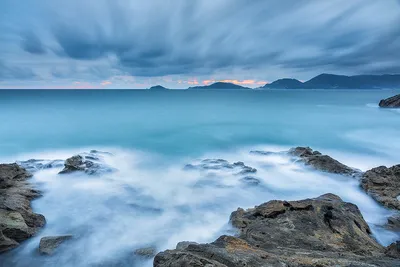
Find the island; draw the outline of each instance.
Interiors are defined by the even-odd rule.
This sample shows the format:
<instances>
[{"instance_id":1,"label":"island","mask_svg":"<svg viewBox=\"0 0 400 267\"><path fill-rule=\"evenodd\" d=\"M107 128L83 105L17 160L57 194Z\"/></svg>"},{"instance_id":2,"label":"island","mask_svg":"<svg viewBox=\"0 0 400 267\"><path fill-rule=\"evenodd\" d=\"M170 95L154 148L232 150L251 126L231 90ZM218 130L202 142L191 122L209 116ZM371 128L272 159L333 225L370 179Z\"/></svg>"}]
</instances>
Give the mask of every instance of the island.
<instances>
[{"instance_id":1,"label":"island","mask_svg":"<svg viewBox=\"0 0 400 267\"><path fill-rule=\"evenodd\" d=\"M164 87L160 85L155 85L157 86L153 86L148 89L148 90L157 91L169 90L169 89Z\"/></svg>"},{"instance_id":2,"label":"island","mask_svg":"<svg viewBox=\"0 0 400 267\"><path fill-rule=\"evenodd\" d=\"M342 75L328 74L324 73L317 76L305 82L290 78L280 79L271 83L267 84L259 89L387 89L400 88L400 74L368 75L364 75L348 76Z\"/></svg>"},{"instance_id":3,"label":"island","mask_svg":"<svg viewBox=\"0 0 400 267\"><path fill-rule=\"evenodd\" d=\"M204 86L200 86L191 87L187 88L190 90L194 90L215 89L231 90L246 89L252 89L250 88L241 86L236 84L223 82L218 82L208 85Z\"/></svg>"}]
</instances>

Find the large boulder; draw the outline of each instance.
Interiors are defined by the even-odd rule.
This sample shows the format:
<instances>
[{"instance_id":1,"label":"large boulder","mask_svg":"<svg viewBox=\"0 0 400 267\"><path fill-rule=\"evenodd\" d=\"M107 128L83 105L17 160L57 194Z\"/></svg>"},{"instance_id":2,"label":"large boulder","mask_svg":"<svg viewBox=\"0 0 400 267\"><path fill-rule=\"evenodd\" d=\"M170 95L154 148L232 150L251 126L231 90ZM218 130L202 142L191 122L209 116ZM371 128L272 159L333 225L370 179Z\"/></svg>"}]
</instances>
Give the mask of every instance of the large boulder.
<instances>
[{"instance_id":1,"label":"large boulder","mask_svg":"<svg viewBox=\"0 0 400 267\"><path fill-rule=\"evenodd\" d=\"M45 237L41 238L39 246L39 250L40 254L46 255L50 255L54 254L56 249L63 243L68 240L72 238L72 235L64 235L62 236L53 236Z\"/></svg>"},{"instance_id":2,"label":"large boulder","mask_svg":"<svg viewBox=\"0 0 400 267\"><path fill-rule=\"evenodd\" d=\"M154 260L154 267L179 267L183 266L212 267L240 267L247 266L258 267L277 266L304 267L353 266L378 267L400 266L400 261L387 255L389 253L393 254L394 248L384 249L371 235L371 231L356 205L342 201L339 197L332 194L327 194L317 198L298 201L271 201L251 209L245 210L239 209L231 214L231 223L238 231L237 237L223 235L211 244L190 244L184 249L167 250L158 254Z\"/></svg>"},{"instance_id":3,"label":"large boulder","mask_svg":"<svg viewBox=\"0 0 400 267\"><path fill-rule=\"evenodd\" d=\"M311 166L317 170L331 173L347 175L352 175L357 173L358 171L352 168L347 166L327 155L324 155L317 151L312 150L310 147L297 147L289 150L289 154L298 158L302 162L307 165Z\"/></svg>"},{"instance_id":4,"label":"large boulder","mask_svg":"<svg viewBox=\"0 0 400 267\"><path fill-rule=\"evenodd\" d=\"M384 166L377 167L370 170L364 173L361 180L361 187L378 202L388 208L400 210L400 165L395 165L395 166L388 168Z\"/></svg>"},{"instance_id":5,"label":"large boulder","mask_svg":"<svg viewBox=\"0 0 400 267\"><path fill-rule=\"evenodd\" d=\"M115 170L103 162L104 155L111 155L106 152L101 152L96 150L92 150L88 153L84 153L77 155L71 157L65 160L64 165L64 169L59 172L59 174L67 174L77 172L84 172L90 175L97 175L105 173L109 173Z\"/></svg>"},{"instance_id":6,"label":"large boulder","mask_svg":"<svg viewBox=\"0 0 400 267\"><path fill-rule=\"evenodd\" d=\"M380 107L385 108L400 108L400 94L389 98L381 100L379 104Z\"/></svg>"},{"instance_id":7,"label":"large boulder","mask_svg":"<svg viewBox=\"0 0 400 267\"><path fill-rule=\"evenodd\" d=\"M27 181L32 175L23 168L16 164L0 164L0 253L16 247L22 242L36 234L45 224L45 219L43 215L33 213L31 206L31 201L40 196L40 192L32 188L30 184Z\"/></svg>"}]
</instances>

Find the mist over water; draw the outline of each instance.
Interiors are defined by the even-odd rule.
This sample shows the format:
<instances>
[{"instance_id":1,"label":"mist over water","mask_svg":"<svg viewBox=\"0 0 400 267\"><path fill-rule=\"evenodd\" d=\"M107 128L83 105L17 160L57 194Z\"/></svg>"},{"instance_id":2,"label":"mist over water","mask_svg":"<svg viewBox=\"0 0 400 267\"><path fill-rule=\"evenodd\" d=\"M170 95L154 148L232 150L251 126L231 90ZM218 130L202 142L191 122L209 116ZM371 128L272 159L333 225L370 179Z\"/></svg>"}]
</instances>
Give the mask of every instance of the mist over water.
<instances>
[{"instance_id":1,"label":"mist over water","mask_svg":"<svg viewBox=\"0 0 400 267\"><path fill-rule=\"evenodd\" d=\"M0 257L0 266L152 266L152 259L147 260L133 255L137 248L154 247L159 251L174 248L179 241L211 242L224 233L234 234L228 223L230 213L239 207L248 208L273 199L296 200L315 197L327 193L333 193L358 206L379 242L386 245L398 238L397 234L386 230L381 227L392 213L377 204L360 189L358 179L314 171L298 163L283 153L264 155L250 154L251 150L276 152L287 151L291 146L307 145L333 157L352 167L364 170L381 165L400 164L400 112L381 110L371 104L394 93L394 91L288 91L262 92L216 92L74 91L0 92L0 118L4 123L0 132L0 162L32 159L65 159L73 155L95 149L112 153L104 156L104 162L118 171L97 176L82 174L58 175L60 168L37 171L31 181L44 195L33 202L33 210L46 216L47 225L38 235L24 243L20 248ZM187 169L186 164L197 164L204 159L223 159L231 163L240 161L258 170L254 174L238 175L237 169ZM74 238L62 246L53 257L39 256L37 251L40 238L45 236L72 234ZM261 181L258 185L243 182L248 175Z\"/></svg>"}]
</instances>

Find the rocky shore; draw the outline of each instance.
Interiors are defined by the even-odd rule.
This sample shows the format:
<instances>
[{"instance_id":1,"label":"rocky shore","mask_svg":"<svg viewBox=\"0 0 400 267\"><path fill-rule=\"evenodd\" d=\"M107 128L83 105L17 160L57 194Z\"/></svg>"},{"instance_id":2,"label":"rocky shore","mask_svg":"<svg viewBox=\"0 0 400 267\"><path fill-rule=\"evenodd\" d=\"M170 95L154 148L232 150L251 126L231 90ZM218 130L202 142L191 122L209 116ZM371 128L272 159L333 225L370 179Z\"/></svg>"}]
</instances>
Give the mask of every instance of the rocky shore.
<instances>
[{"instance_id":1,"label":"rocky shore","mask_svg":"<svg viewBox=\"0 0 400 267\"><path fill-rule=\"evenodd\" d=\"M400 240L385 248L375 240L369 227L356 205L345 202L338 196L329 193L315 198L296 201L273 200L247 210L240 208L231 214L229 221L236 231L236 235L232 236L223 235L210 244L198 244L194 242L184 241L177 244L176 249L163 251L157 254L154 247L138 249L132 253L146 259L154 257L154 267L178 267L182 266L211 267L242 267L247 266L262 267L266 266L309 267L341 266L356 267L400 266ZM88 153L82 153L63 160L33 160L23 161L12 164L0 164L0 253L16 248L22 242L35 235L45 224L45 216L32 212L31 201L42 195L28 181L35 171L51 168L59 168L59 175L81 174L92 175L99 175L116 171L103 160L109 153L92 150ZM363 190L383 206L394 211L400 210L400 164L389 168L382 166L364 172L348 166L331 157L308 147L297 147L280 153L289 157L294 164L300 164L319 171L346 176L350 179L358 179ZM257 169L247 165L243 162L232 162L222 159L204 159L184 167L185 171L196 171L212 180L214 172L222 171L230 174L246 186L260 186L260 180L254 175L258 173ZM43 255L52 256L61 244L75 237L59 232L60 236L43 237L37 250ZM387 228L393 231L400 231L400 214L396 213L388 221ZM251 151L261 157L276 153L265 151Z\"/></svg>"}]
</instances>

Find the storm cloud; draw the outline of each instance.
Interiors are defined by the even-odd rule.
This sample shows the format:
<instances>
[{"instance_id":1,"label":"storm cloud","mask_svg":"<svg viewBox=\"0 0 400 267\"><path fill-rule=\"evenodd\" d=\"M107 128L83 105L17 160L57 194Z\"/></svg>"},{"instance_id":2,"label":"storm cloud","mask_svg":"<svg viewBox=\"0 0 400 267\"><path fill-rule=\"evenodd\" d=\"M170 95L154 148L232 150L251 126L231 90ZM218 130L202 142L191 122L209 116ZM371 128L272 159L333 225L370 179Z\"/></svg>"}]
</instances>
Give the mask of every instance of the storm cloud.
<instances>
[{"instance_id":1,"label":"storm cloud","mask_svg":"<svg viewBox=\"0 0 400 267\"><path fill-rule=\"evenodd\" d=\"M116 74L133 76L138 78L149 77L178 76L182 79L192 77L217 77L229 79L244 79L249 78L270 80L282 77L308 78L312 75L327 71L342 74L398 72L400 63L397 59L400 55L400 6L397 0L378 1L372 0L335 0L329 1L307 0L235 0L173 0L169 1L161 0L142 1L136 0L68 0L39 0L24 4L6 0L0 6L9 14L0 20L1 40L6 39L10 47L0 50L7 62L24 60L36 62L45 59L40 71L45 74L46 66L53 78L72 78L79 73L68 70L63 72L55 69L71 63L85 66L88 77L93 73L93 79L107 79ZM20 43L14 51L11 46L17 39ZM92 72L100 64L102 71ZM32 10L27 14L20 14L22 10ZM7 26L14 20L14 27ZM13 51L6 54L8 49Z\"/></svg>"}]
</instances>

